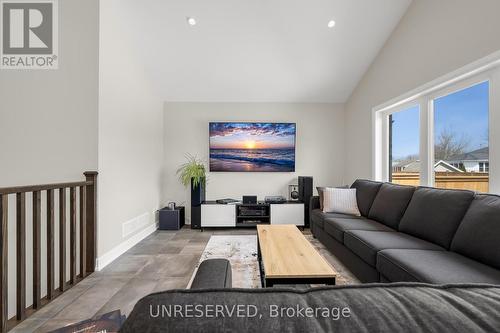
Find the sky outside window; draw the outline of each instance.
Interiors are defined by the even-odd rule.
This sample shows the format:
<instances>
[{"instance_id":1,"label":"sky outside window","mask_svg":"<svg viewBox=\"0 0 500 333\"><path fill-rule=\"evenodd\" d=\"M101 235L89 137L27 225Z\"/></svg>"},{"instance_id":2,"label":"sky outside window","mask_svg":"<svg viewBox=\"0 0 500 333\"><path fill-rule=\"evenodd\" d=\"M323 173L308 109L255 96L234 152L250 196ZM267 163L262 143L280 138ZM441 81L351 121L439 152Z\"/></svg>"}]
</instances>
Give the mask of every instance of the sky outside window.
<instances>
[{"instance_id":1,"label":"sky outside window","mask_svg":"<svg viewBox=\"0 0 500 333\"><path fill-rule=\"evenodd\" d=\"M476 150L481 148L488 147L489 115L489 82L484 82L446 96L439 98L434 101L434 135L435 143L439 144L441 135L446 132L453 137L455 143L461 143L464 145L463 152L465 153Z\"/></svg>"},{"instance_id":2,"label":"sky outside window","mask_svg":"<svg viewBox=\"0 0 500 333\"><path fill-rule=\"evenodd\" d=\"M419 106L415 106L396 113L392 114L392 151L393 161L412 159L418 159L419 151Z\"/></svg>"},{"instance_id":3,"label":"sky outside window","mask_svg":"<svg viewBox=\"0 0 500 333\"><path fill-rule=\"evenodd\" d=\"M488 145L489 117L489 82L485 82L434 100L434 138L435 144L439 144L441 135L445 133L450 135L454 141L463 144L463 152L465 153L489 146ZM394 161L405 159L409 157L418 156L419 152L419 107L415 106L392 115L393 125L393 130L392 149Z\"/></svg>"}]
</instances>

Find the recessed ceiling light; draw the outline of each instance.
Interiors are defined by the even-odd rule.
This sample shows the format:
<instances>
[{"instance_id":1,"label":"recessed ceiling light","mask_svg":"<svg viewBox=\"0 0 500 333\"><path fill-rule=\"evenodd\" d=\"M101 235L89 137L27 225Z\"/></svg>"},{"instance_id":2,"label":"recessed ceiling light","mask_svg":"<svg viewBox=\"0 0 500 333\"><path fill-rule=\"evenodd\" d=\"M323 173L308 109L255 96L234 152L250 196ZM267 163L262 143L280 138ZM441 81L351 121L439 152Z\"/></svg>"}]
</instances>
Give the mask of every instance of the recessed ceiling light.
<instances>
[{"instance_id":1,"label":"recessed ceiling light","mask_svg":"<svg viewBox=\"0 0 500 333\"><path fill-rule=\"evenodd\" d=\"M196 21L195 19L191 17L187 17L187 21L189 25L193 26L196 25Z\"/></svg>"},{"instance_id":2,"label":"recessed ceiling light","mask_svg":"<svg viewBox=\"0 0 500 333\"><path fill-rule=\"evenodd\" d=\"M333 28L335 26L336 22L334 20L330 20L327 25L329 29L330 28Z\"/></svg>"}]
</instances>

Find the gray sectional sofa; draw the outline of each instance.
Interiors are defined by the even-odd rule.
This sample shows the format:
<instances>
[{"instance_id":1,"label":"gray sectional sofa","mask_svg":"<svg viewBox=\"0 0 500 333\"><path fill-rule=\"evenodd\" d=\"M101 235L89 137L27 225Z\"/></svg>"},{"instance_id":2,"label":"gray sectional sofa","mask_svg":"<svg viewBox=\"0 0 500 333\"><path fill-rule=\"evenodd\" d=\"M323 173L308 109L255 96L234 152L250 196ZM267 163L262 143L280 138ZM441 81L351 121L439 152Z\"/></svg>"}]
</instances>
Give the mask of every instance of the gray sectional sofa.
<instances>
[{"instance_id":1,"label":"gray sectional sofa","mask_svg":"<svg viewBox=\"0 0 500 333\"><path fill-rule=\"evenodd\" d=\"M363 282L420 282L436 284L459 283L479 283L500 284L500 196L479 194L469 191L406 186L363 180L356 180L351 187L356 188L358 205L362 216L358 217L332 213L323 213L319 208L319 197L312 197L310 207L310 224L313 235L317 238L328 248Z\"/></svg>"},{"instance_id":2,"label":"gray sectional sofa","mask_svg":"<svg viewBox=\"0 0 500 333\"><path fill-rule=\"evenodd\" d=\"M352 186L356 188L358 203L362 216L358 217L336 214L326 214L320 211L318 197L311 199L311 231L364 282L403 282L389 284L381 283L301 289L274 288L252 289L231 288L231 267L226 259L213 259L201 263L190 290L172 290L151 294L141 299L135 306L120 332L281 332L495 332L500 325L500 197L489 195L478 195L472 192L444 190L421 187L417 188L362 180L358 180Z\"/></svg>"},{"instance_id":3,"label":"gray sectional sofa","mask_svg":"<svg viewBox=\"0 0 500 333\"><path fill-rule=\"evenodd\" d=\"M207 332L295 332L299 333L362 332L465 332L498 332L500 321L498 310L500 306L500 286L484 285L456 285L440 286L415 283L397 283L395 284L375 284L325 287L303 290L279 288L249 289L226 289L172 290L151 294L143 298L137 303L121 329L120 333Z\"/></svg>"}]
</instances>

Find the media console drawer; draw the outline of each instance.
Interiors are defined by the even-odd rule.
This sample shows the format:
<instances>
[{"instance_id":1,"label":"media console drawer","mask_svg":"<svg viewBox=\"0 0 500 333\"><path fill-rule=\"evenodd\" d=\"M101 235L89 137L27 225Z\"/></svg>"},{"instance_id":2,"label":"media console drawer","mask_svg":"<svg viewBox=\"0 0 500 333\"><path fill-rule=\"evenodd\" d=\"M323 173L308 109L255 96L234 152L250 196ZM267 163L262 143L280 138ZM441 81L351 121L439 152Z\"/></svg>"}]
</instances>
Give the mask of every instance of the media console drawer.
<instances>
[{"instance_id":1,"label":"media console drawer","mask_svg":"<svg viewBox=\"0 0 500 333\"><path fill-rule=\"evenodd\" d=\"M272 225L287 224L294 224L298 226L304 226L304 203L284 203L282 204L271 204L270 211L270 220Z\"/></svg>"},{"instance_id":2,"label":"media console drawer","mask_svg":"<svg viewBox=\"0 0 500 333\"><path fill-rule=\"evenodd\" d=\"M201 227L236 227L236 205L210 204L201 204Z\"/></svg>"}]
</instances>

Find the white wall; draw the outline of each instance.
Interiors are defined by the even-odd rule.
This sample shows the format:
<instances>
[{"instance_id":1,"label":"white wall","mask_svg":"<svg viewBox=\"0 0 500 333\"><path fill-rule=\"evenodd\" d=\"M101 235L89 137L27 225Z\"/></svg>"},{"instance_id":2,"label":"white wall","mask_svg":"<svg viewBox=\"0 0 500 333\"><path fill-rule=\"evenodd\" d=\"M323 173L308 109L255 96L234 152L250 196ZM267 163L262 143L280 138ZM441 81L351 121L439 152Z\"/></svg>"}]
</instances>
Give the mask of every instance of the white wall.
<instances>
[{"instance_id":1,"label":"white wall","mask_svg":"<svg viewBox=\"0 0 500 333\"><path fill-rule=\"evenodd\" d=\"M83 171L97 170L98 61L98 0L59 0L59 41L60 57L58 70L0 70L0 187L83 180ZM11 194L9 202L9 303L8 316L15 315L16 268L15 257L15 196ZM32 303L32 246L31 195L26 196L27 223L26 227L27 261L27 306ZM46 227L45 194L42 194L42 298L46 293L46 245ZM56 214L55 226L56 240L58 243L58 214ZM55 247L55 259L58 263L58 246ZM56 285L58 285L58 265L56 265ZM56 210L59 204L56 196Z\"/></svg>"},{"instance_id":2,"label":"white wall","mask_svg":"<svg viewBox=\"0 0 500 333\"><path fill-rule=\"evenodd\" d=\"M498 17L500 10L500 0L480 0L476 1L462 0L415 0L375 60L346 104L346 137L345 178L348 182L360 177L370 178L372 162L372 123L371 112L374 107L467 64L486 56L500 49L500 39L498 35L500 24Z\"/></svg>"},{"instance_id":3,"label":"white wall","mask_svg":"<svg viewBox=\"0 0 500 333\"><path fill-rule=\"evenodd\" d=\"M344 146L344 117L343 106L338 104L296 104L274 103L165 103L164 120L164 151L165 165L162 184L163 202L174 201L185 204L189 210L190 203L189 192L179 182L175 172L181 164L185 162L185 155L189 153L208 161L209 144L208 123L212 121L256 121L293 122L297 123L296 154L296 172L292 173L209 173L207 188L207 200L225 198L241 198L243 194L258 195L261 200L267 195L287 195L288 185L297 183L297 176L314 176L314 185L342 185Z\"/></svg>"},{"instance_id":4,"label":"white wall","mask_svg":"<svg viewBox=\"0 0 500 333\"><path fill-rule=\"evenodd\" d=\"M98 198L98 265L102 267L118 256L146 233L154 229L155 210L159 208L160 196L160 178L163 148L162 138L163 124L163 103L152 93L148 80L144 77L143 60L131 42L130 35L136 27L119 0L100 1L100 72L99 109L99 175ZM130 235L124 235L124 225L128 221L127 227L132 228Z\"/></svg>"},{"instance_id":5,"label":"white wall","mask_svg":"<svg viewBox=\"0 0 500 333\"><path fill-rule=\"evenodd\" d=\"M0 187L16 185L78 180L83 179L83 171L97 169L97 117L98 83L98 0L81 1L77 0L59 1L59 29L60 61L58 70L0 70Z\"/></svg>"}]
</instances>

